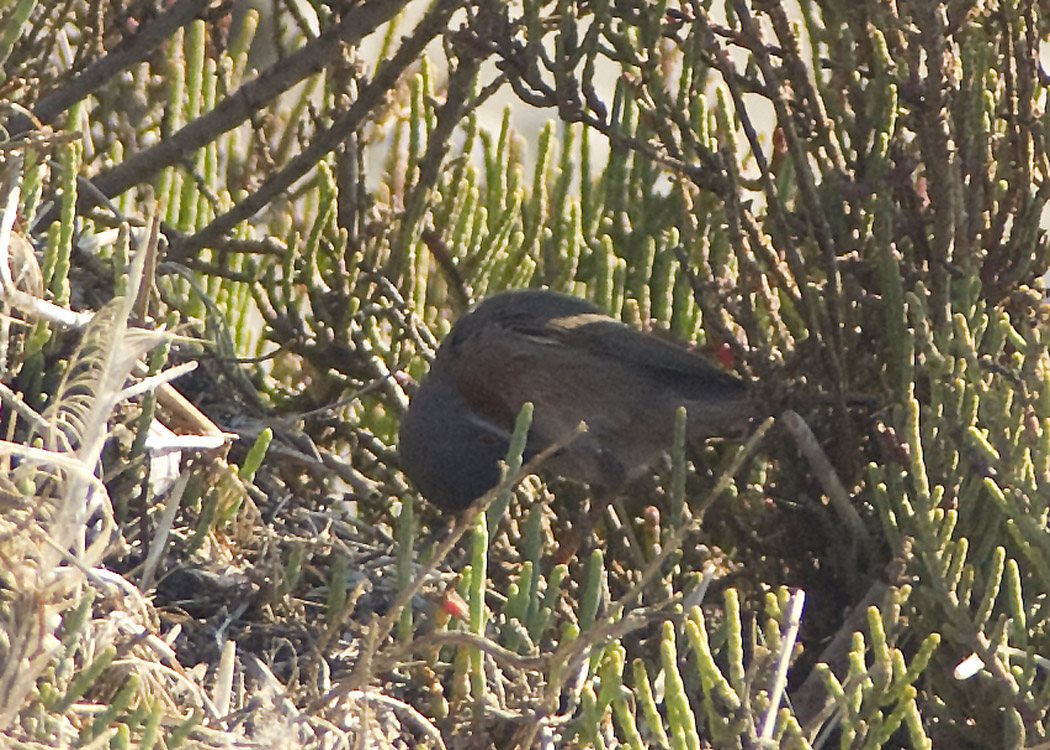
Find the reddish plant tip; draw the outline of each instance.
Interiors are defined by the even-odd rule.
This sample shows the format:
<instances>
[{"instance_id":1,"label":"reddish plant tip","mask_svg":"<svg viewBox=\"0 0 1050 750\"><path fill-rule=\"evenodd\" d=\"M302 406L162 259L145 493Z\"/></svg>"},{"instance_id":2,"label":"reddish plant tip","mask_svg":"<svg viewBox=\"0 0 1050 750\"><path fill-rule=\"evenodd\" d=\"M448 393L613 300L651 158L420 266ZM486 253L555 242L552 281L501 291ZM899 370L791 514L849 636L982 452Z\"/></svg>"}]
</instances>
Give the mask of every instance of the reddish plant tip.
<instances>
[{"instance_id":1,"label":"reddish plant tip","mask_svg":"<svg viewBox=\"0 0 1050 750\"><path fill-rule=\"evenodd\" d=\"M466 620L469 616L469 609L467 604L463 598L455 591L447 591L441 601L441 610L449 616L461 620Z\"/></svg>"},{"instance_id":2,"label":"reddish plant tip","mask_svg":"<svg viewBox=\"0 0 1050 750\"><path fill-rule=\"evenodd\" d=\"M735 359L731 348L728 343L724 342L715 347L713 354L715 359L724 367L728 369L732 369L735 363Z\"/></svg>"}]
</instances>

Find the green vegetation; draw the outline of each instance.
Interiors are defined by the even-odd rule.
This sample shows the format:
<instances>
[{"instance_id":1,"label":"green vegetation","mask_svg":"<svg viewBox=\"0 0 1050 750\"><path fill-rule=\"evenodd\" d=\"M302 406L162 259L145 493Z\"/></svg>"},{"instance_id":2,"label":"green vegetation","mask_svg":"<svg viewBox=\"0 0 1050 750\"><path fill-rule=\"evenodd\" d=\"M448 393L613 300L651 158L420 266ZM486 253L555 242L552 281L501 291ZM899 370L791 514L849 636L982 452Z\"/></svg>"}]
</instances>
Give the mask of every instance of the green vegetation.
<instances>
[{"instance_id":1,"label":"green vegetation","mask_svg":"<svg viewBox=\"0 0 1050 750\"><path fill-rule=\"evenodd\" d=\"M0 734L4 746L593 748L1038 747L1048 743L1050 602L1050 362L1042 277L1050 266L1044 215L1050 194L1045 48L1050 28L1039 4L852 1L366 0L253 3L10 0L0 5ZM528 285L580 294L631 325L676 334L748 378L774 418L742 444L677 445L666 467L630 487L624 500L635 519L606 517L591 548L561 555L587 492L566 482L523 479L524 414L504 484L457 521L424 503L398 472L396 432L408 395L451 323L474 299ZM616 524L628 522L645 542L644 565L625 550Z\"/></svg>"}]
</instances>

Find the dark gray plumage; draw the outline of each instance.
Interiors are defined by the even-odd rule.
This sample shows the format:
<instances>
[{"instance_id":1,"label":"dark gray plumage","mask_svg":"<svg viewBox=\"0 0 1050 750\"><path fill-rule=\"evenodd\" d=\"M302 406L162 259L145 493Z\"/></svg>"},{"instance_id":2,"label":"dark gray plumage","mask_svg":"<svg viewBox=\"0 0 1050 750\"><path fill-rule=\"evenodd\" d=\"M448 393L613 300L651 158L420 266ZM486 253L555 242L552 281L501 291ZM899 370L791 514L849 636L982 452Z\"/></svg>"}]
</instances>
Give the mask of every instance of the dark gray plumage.
<instances>
[{"instance_id":1,"label":"dark gray plumage","mask_svg":"<svg viewBox=\"0 0 1050 750\"><path fill-rule=\"evenodd\" d=\"M403 470L427 499L440 507L458 511L499 482L498 462L506 453L515 418L524 403L531 401L535 410L527 450L530 455L571 434L582 420L589 429L544 463L547 471L589 484L596 494L614 493L650 466L671 446L675 411L683 404L687 409L690 440L740 433L754 413L745 383L680 346L630 328L604 314L585 300L544 290L506 292L489 298L458 321L439 349L430 371L413 397L400 429L400 451Z\"/></svg>"}]
</instances>

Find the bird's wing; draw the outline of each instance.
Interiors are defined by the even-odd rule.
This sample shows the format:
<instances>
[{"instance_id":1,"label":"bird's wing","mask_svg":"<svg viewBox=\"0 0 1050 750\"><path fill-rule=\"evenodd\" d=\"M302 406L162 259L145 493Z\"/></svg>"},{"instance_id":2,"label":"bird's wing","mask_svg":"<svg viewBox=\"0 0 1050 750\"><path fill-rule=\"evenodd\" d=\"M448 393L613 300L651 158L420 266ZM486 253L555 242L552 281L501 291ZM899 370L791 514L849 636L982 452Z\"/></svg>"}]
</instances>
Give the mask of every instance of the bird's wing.
<instances>
[{"instance_id":1,"label":"bird's wing","mask_svg":"<svg viewBox=\"0 0 1050 750\"><path fill-rule=\"evenodd\" d=\"M704 395L703 389L718 388L746 390L743 382L737 377L718 368L701 356L688 351L678 345L630 328L607 316L590 314L572 316L551 320L548 326L548 338L568 348L587 351L594 359L615 361L624 366L637 368L651 377L661 380L687 398L693 390L699 391L697 398Z\"/></svg>"},{"instance_id":2,"label":"bird's wing","mask_svg":"<svg viewBox=\"0 0 1050 750\"><path fill-rule=\"evenodd\" d=\"M581 418L604 420L612 430L614 422L630 423L635 417L635 409L608 410L600 405L651 401L654 393L664 393L665 400L739 402L746 398L747 386L737 378L679 346L635 330L605 315L585 300L547 292L523 291L499 295L481 303L475 310L460 320L442 345L434 366L447 368L472 408L509 429L525 400L537 405L533 433L554 440L574 428Z\"/></svg>"}]
</instances>

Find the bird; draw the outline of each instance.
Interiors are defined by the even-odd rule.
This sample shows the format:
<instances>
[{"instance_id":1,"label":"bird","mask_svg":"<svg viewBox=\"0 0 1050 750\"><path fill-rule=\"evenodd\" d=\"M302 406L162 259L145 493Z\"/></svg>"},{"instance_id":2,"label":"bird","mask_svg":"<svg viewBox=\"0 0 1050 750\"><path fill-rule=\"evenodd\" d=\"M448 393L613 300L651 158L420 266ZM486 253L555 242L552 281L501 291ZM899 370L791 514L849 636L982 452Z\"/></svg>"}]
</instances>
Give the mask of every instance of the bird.
<instances>
[{"instance_id":1,"label":"bird","mask_svg":"<svg viewBox=\"0 0 1050 750\"><path fill-rule=\"evenodd\" d=\"M447 511L462 511L501 481L500 462L508 452L516 416L527 401L535 408L524 454L525 460L574 434L582 420L588 428L546 459L542 470L588 485L594 496L607 504L628 482L647 471L672 445L676 410L685 405L689 441L742 434L755 413L748 383L681 345L629 327L581 298L543 289L506 291L487 298L457 321L439 347L430 368L411 397L399 429L398 447L402 471L429 502Z\"/></svg>"}]
</instances>

